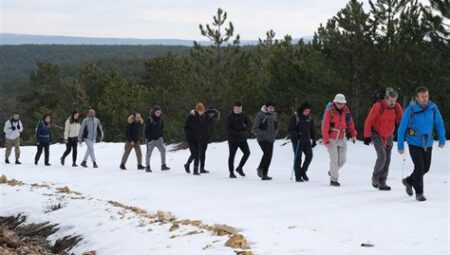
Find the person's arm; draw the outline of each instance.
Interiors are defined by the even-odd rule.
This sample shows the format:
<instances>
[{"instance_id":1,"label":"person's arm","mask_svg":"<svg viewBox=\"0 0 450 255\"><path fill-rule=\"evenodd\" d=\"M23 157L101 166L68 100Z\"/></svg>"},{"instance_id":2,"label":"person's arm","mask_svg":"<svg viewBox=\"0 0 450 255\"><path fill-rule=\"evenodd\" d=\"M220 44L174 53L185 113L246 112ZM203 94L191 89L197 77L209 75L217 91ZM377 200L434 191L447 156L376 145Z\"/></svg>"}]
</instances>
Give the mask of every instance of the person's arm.
<instances>
[{"instance_id":1,"label":"person's arm","mask_svg":"<svg viewBox=\"0 0 450 255\"><path fill-rule=\"evenodd\" d=\"M82 122L79 130L78 139L79 142L83 141L83 134L86 126L86 122L87 120L85 117Z\"/></svg>"},{"instance_id":2,"label":"person's arm","mask_svg":"<svg viewBox=\"0 0 450 255\"><path fill-rule=\"evenodd\" d=\"M315 123L313 117L311 117L310 126L309 124L310 134L311 140L312 140L314 144L316 140L316 138Z\"/></svg>"},{"instance_id":3,"label":"person's arm","mask_svg":"<svg viewBox=\"0 0 450 255\"><path fill-rule=\"evenodd\" d=\"M104 131L101 123L99 119L97 119L98 121L98 126L100 130L101 136L101 138L100 138L102 142L104 139Z\"/></svg>"},{"instance_id":4,"label":"person's arm","mask_svg":"<svg viewBox=\"0 0 450 255\"><path fill-rule=\"evenodd\" d=\"M39 122L36 128L35 136L36 142L36 144L39 144L40 140L39 142L39 137L42 129L42 125L41 124L43 123Z\"/></svg>"},{"instance_id":5,"label":"person's arm","mask_svg":"<svg viewBox=\"0 0 450 255\"><path fill-rule=\"evenodd\" d=\"M322 126L321 128L323 141L325 145L328 145L330 141L329 140L329 134L331 118L330 109L326 109L328 110L325 110L324 115L322 122Z\"/></svg>"},{"instance_id":6,"label":"person's arm","mask_svg":"<svg viewBox=\"0 0 450 255\"><path fill-rule=\"evenodd\" d=\"M186 140L189 142L191 138L191 133L190 135L191 127L191 120L192 116L190 113L186 119L185 124L185 126L184 127Z\"/></svg>"},{"instance_id":7,"label":"person's arm","mask_svg":"<svg viewBox=\"0 0 450 255\"><path fill-rule=\"evenodd\" d=\"M381 109L381 103L375 103L371 109L365 121L364 130L364 138L369 138L371 137L372 129L374 125L374 123L378 117L380 113Z\"/></svg>"},{"instance_id":8,"label":"person's arm","mask_svg":"<svg viewBox=\"0 0 450 255\"><path fill-rule=\"evenodd\" d=\"M405 111L401 120L400 125L398 129L397 137L398 141L397 142L398 150L400 151L404 151L404 144L406 133L407 127L408 129L408 124L410 120L410 117L412 109L409 106Z\"/></svg>"},{"instance_id":9,"label":"person's arm","mask_svg":"<svg viewBox=\"0 0 450 255\"><path fill-rule=\"evenodd\" d=\"M67 119L65 123L64 136L64 141L67 142L69 134L70 124L70 119Z\"/></svg>"},{"instance_id":10,"label":"person's arm","mask_svg":"<svg viewBox=\"0 0 450 255\"><path fill-rule=\"evenodd\" d=\"M290 136L291 139L296 139L297 135L297 132L295 128L296 124L296 116L297 115L293 114L290 119L289 122L287 131Z\"/></svg>"},{"instance_id":11,"label":"person's arm","mask_svg":"<svg viewBox=\"0 0 450 255\"><path fill-rule=\"evenodd\" d=\"M446 139L445 135L446 131L444 124L444 122L441 114L440 111L437 106L435 106L436 108L435 112L436 116L435 117L435 121L434 125L436 129L439 139L439 144L441 147L445 145Z\"/></svg>"},{"instance_id":12,"label":"person's arm","mask_svg":"<svg viewBox=\"0 0 450 255\"><path fill-rule=\"evenodd\" d=\"M12 132L11 125L11 121L9 120L8 119L5 123L4 130L3 130L5 134L7 134L11 132Z\"/></svg>"},{"instance_id":13,"label":"person's arm","mask_svg":"<svg viewBox=\"0 0 450 255\"><path fill-rule=\"evenodd\" d=\"M22 133L23 129L23 126L20 120L18 120L18 126L17 126L19 133Z\"/></svg>"},{"instance_id":14,"label":"person's arm","mask_svg":"<svg viewBox=\"0 0 450 255\"><path fill-rule=\"evenodd\" d=\"M397 126L400 122L403 116L403 110L402 106L398 103L397 102L396 109L396 124Z\"/></svg>"},{"instance_id":15,"label":"person's arm","mask_svg":"<svg viewBox=\"0 0 450 255\"><path fill-rule=\"evenodd\" d=\"M258 136L261 131L260 127L262 119L262 114L260 113L258 113L255 118L252 128L251 132L256 136Z\"/></svg>"}]
</instances>

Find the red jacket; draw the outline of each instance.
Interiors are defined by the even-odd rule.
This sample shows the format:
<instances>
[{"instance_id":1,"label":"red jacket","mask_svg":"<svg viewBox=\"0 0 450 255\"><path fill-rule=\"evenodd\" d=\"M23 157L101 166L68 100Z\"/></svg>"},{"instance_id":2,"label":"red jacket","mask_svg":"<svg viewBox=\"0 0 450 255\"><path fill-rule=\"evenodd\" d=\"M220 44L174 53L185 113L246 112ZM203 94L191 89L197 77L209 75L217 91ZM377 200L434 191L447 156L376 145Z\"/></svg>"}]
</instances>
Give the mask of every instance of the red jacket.
<instances>
[{"instance_id":1,"label":"red jacket","mask_svg":"<svg viewBox=\"0 0 450 255\"><path fill-rule=\"evenodd\" d=\"M373 129L382 138L389 138L394 133L396 124L400 123L403 113L403 109L398 102L394 108L389 108L385 101L383 100L375 103L372 107L367 117L365 122L364 133L364 138L370 138Z\"/></svg>"},{"instance_id":2,"label":"red jacket","mask_svg":"<svg viewBox=\"0 0 450 255\"><path fill-rule=\"evenodd\" d=\"M352 138L356 138L357 133L353 119L350 114L349 108L345 105L340 115L334 103L329 107L325 110L324 117L322 123L322 135L324 143L328 144L330 139L344 139L347 128L350 132Z\"/></svg>"}]
</instances>

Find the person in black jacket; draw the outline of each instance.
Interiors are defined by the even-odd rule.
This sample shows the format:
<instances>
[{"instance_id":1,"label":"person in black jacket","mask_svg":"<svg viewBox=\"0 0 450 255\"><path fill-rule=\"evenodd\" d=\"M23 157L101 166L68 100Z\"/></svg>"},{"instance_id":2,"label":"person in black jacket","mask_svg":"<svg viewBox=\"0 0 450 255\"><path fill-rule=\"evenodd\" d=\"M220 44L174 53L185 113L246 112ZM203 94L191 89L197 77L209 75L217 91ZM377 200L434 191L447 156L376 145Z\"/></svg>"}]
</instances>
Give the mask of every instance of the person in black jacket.
<instances>
[{"instance_id":1,"label":"person in black jacket","mask_svg":"<svg viewBox=\"0 0 450 255\"><path fill-rule=\"evenodd\" d=\"M128 117L128 123L125 134L126 134L125 150L121 162L120 169L126 170L125 164L126 164L129 154L134 147L138 163L138 170L142 170L146 168L142 164L142 154L140 146L140 141L142 132L143 120L140 113L135 113Z\"/></svg>"},{"instance_id":2,"label":"person in black jacket","mask_svg":"<svg viewBox=\"0 0 450 255\"><path fill-rule=\"evenodd\" d=\"M145 134L147 147L146 160L146 172L151 172L150 161L151 156L153 151L155 147L160 151L161 159L161 171L171 170L166 164L166 152L164 144L163 135L163 131L164 123L162 117L161 118L162 112L160 106L154 106L150 113L149 117L145 123Z\"/></svg>"},{"instance_id":3,"label":"person in black jacket","mask_svg":"<svg viewBox=\"0 0 450 255\"><path fill-rule=\"evenodd\" d=\"M191 111L186 120L184 128L187 142L191 153L190 157L187 162L184 166L187 173L190 173L190 163L194 160L194 175L198 175L201 173L208 173L204 171L199 172L199 165L204 149L203 147L206 142L207 144L208 134L208 125L207 118L205 114L205 108L202 103L198 103L195 107L195 110Z\"/></svg>"},{"instance_id":4,"label":"person in black jacket","mask_svg":"<svg viewBox=\"0 0 450 255\"><path fill-rule=\"evenodd\" d=\"M297 110L292 116L289 123L288 132L290 136L294 152L294 167L296 179L297 182L309 181L309 178L306 173L310 164L312 160L313 154L312 150L316 145L316 138L314 121L311 115L311 106L309 102L304 102ZM302 166L302 153L306 154L305 155L305 159Z\"/></svg>"},{"instance_id":5,"label":"person in black jacket","mask_svg":"<svg viewBox=\"0 0 450 255\"><path fill-rule=\"evenodd\" d=\"M36 128L36 138L37 152L35 156L35 165L37 165L43 151L44 151L45 157L45 166L50 166L49 159L49 148L51 141L51 115L49 114L45 114L41 121L38 124Z\"/></svg>"},{"instance_id":6,"label":"person in black jacket","mask_svg":"<svg viewBox=\"0 0 450 255\"><path fill-rule=\"evenodd\" d=\"M250 125L247 117L242 111L242 106L241 102L235 102L232 113L228 116L227 125L228 136L229 152L229 157L228 161L230 176L230 178L236 178L236 175L234 173L234 161L236 153L238 148L242 151L243 155L237 168L236 167L236 171L240 176L245 176L243 168L250 155L250 151L249 146L247 142L247 137L246 133L249 129Z\"/></svg>"}]
</instances>

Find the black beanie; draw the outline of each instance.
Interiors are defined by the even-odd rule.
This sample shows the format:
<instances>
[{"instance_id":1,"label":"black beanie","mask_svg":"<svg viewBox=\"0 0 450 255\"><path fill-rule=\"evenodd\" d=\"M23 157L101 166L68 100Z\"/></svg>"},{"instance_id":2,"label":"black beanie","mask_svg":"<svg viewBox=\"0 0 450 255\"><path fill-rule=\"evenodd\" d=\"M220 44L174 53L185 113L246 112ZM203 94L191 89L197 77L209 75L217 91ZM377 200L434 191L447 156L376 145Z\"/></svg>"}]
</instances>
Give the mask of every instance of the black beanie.
<instances>
[{"instance_id":1,"label":"black beanie","mask_svg":"<svg viewBox=\"0 0 450 255\"><path fill-rule=\"evenodd\" d=\"M299 115L300 114L303 114L303 111L306 109L311 109L311 104L308 102L303 102L300 107L299 107L297 111Z\"/></svg>"},{"instance_id":2,"label":"black beanie","mask_svg":"<svg viewBox=\"0 0 450 255\"><path fill-rule=\"evenodd\" d=\"M269 101L266 102L265 106L267 107L271 106L275 107L275 105L276 107L275 102L269 100Z\"/></svg>"}]
</instances>

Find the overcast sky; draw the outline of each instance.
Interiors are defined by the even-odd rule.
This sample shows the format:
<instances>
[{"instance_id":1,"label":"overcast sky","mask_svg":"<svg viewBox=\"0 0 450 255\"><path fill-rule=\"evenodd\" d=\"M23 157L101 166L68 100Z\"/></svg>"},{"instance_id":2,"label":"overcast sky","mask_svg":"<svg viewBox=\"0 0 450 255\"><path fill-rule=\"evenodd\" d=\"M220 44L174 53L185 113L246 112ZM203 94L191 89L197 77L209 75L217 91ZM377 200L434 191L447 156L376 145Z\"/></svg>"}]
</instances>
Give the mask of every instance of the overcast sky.
<instances>
[{"instance_id":1,"label":"overcast sky","mask_svg":"<svg viewBox=\"0 0 450 255\"><path fill-rule=\"evenodd\" d=\"M348 0L260 0L256 1L238 0L162 0L158 1L150 0L1 0L1 32L8 33L19 33L49 35L59 35L101 37L160 39L180 39L201 40L198 25L211 22L218 7L225 9L228 13L229 20L233 21L236 31L240 34L242 39L255 39L265 36L265 32L269 29L273 29L276 33L278 39L288 33L295 38L311 35L315 32L320 23L324 23L346 4Z\"/></svg>"}]
</instances>

